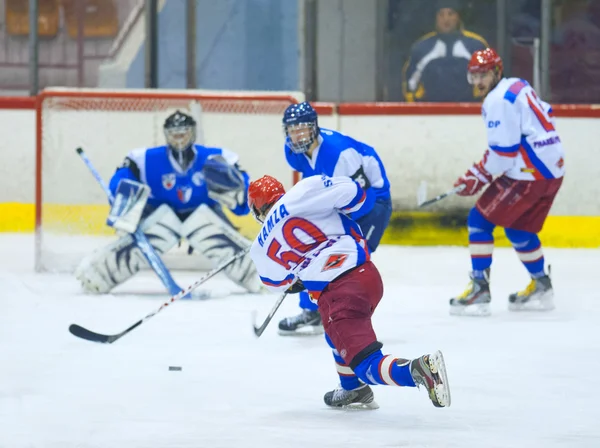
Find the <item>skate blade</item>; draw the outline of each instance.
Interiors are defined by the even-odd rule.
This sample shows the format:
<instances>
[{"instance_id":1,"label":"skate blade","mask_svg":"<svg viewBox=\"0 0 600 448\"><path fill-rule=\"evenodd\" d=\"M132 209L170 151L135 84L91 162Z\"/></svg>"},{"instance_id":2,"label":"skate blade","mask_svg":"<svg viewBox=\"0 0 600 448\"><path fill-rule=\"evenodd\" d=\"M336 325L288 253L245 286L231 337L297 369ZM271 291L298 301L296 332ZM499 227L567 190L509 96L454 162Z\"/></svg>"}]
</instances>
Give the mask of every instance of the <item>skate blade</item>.
<instances>
[{"instance_id":1,"label":"skate blade","mask_svg":"<svg viewBox=\"0 0 600 448\"><path fill-rule=\"evenodd\" d=\"M379 409L379 405L374 401L368 403L353 403L348 405L342 406L329 406L327 407L334 410L343 411L355 411L370 410L374 410Z\"/></svg>"},{"instance_id":2,"label":"skate blade","mask_svg":"<svg viewBox=\"0 0 600 448\"><path fill-rule=\"evenodd\" d=\"M528 302L518 304L514 303L509 303L508 308L509 311L513 311L538 312L551 311L555 309L555 306L553 302L528 301Z\"/></svg>"},{"instance_id":3,"label":"skate blade","mask_svg":"<svg viewBox=\"0 0 600 448\"><path fill-rule=\"evenodd\" d=\"M440 382L434 386L434 392L439 405L439 407L449 407L451 404L451 396L444 359L441 351L437 351L429 356L429 366L431 371L439 376Z\"/></svg>"},{"instance_id":4,"label":"skate blade","mask_svg":"<svg viewBox=\"0 0 600 448\"><path fill-rule=\"evenodd\" d=\"M323 326L306 326L298 329L294 331L281 330L280 328L278 331L279 335L284 336L297 336L301 337L306 336L316 336L324 334L324 330Z\"/></svg>"},{"instance_id":5,"label":"skate blade","mask_svg":"<svg viewBox=\"0 0 600 448\"><path fill-rule=\"evenodd\" d=\"M537 298L531 299L529 301L521 303L513 303L509 302L508 307L509 311L550 311L556 308L553 299L553 294L544 294Z\"/></svg>"},{"instance_id":6,"label":"skate blade","mask_svg":"<svg viewBox=\"0 0 600 448\"><path fill-rule=\"evenodd\" d=\"M490 303L480 303L482 304L460 305L450 305L450 315L463 316L483 317L491 315L491 310Z\"/></svg>"}]
</instances>

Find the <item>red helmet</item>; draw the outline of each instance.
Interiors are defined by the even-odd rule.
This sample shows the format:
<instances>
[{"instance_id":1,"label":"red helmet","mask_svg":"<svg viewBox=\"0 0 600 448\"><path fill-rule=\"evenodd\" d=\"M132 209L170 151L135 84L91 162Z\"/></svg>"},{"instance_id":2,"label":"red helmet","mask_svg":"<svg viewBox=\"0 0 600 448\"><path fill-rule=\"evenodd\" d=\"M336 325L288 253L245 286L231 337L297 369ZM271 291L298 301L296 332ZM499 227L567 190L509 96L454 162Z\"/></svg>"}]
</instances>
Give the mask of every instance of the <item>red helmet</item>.
<instances>
[{"instance_id":1,"label":"red helmet","mask_svg":"<svg viewBox=\"0 0 600 448\"><path fill-rule=\"evenodd\" d=\"M501 73L503 70L503 64L502 60L495 50L491 48L486 48L486 49L477 51L473 53L468 66L468 73L481 73L493 70L497 73Z\"/></svg>"},{"instance_id":2,"label":"red helmet","mask_svg":"<svg viewBox=\"0 0 600 448\"><path fill-rule=\"evenodd\" d=\"M248 194L248 203L251 210L257 220L262 223L270 207L285 194L285 190L283 186L278 180L271 176L266 175L250 183Z\"/></svg>"}]
</instances>

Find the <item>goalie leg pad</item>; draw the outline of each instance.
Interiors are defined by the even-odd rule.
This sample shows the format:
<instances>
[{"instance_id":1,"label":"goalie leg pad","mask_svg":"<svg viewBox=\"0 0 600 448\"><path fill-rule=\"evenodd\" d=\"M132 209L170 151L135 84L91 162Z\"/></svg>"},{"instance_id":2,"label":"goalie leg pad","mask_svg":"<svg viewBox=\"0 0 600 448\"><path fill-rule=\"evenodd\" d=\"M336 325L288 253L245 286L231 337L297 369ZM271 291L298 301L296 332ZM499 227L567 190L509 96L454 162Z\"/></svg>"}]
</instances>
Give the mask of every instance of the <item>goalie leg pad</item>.
<instances>
[{"instance_id":1,"label":"goalie leg pad","mask_svg":"<svg viewBox=\"0 0 600 448\"><path fill-rule=\"evenodd\" d=\"M250 246L251 242L234 229L225 217L220 216L209 206L202 204L184 221L182 228L182 235L186 237L192 247L197 251L207 257L213 265L217 265L244 249ZM228 266L224 271L228 278L251 293L259 293L262 289L262 285L250 256L246 255Z\"/></svg>"},{"instance_id":2,"label":"goalie leg pad","mask_svg":"<svg viewBox=\"0 0 600 448\"><path fill-rule=\"evenodd\" d=\"M97 250L82 260L75 272L75 276L81 283L85 292L102 294L110 292L113 288L129 279L147 263L131 234L126 234L107 246ZM164 254L177 244L181 238L181 221L167 205L161 205L142 222L141 228L158 254Z\"/></svg>"}]
</instances>

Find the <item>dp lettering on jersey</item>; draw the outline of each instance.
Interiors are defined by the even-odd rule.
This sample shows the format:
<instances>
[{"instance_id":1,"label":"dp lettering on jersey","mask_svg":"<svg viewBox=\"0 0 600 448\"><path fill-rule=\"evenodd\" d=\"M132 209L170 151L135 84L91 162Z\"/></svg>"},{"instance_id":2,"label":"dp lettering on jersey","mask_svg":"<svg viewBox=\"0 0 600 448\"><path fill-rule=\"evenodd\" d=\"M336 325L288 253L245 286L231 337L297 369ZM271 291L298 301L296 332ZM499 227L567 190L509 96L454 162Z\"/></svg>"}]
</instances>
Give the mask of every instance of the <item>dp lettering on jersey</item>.
<instances>
[{"instance_id":1,"label":"dp lettering on jersey","mask_svg":"<svg viewBox=\"0 0 600 448\"><path fill-rule=\"evenodd\" d=\"M488 128L495 128L499 126L501 122L498 120L494 121L489 121L488 124Z\"/></svg>"}]
</instances>

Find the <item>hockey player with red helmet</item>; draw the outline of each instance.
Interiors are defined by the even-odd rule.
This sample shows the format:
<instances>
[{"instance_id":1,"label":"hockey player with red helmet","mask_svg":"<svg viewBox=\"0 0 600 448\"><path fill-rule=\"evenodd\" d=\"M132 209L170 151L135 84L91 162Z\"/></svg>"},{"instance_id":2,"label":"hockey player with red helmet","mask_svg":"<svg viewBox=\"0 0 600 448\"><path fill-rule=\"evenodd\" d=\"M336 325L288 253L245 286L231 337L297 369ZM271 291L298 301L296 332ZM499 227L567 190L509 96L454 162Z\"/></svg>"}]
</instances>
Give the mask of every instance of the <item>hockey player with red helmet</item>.
<instances>
[{"instance_id":1,"label":"hockey player with red helmet","mask_svg":"<svg viewBox=\"0 0 600 448\"><path fill-rule=\"evenodd\" d=\"M486 94L481 111L487 131L488 147L481 161L473 165L454 185L464 187L459 194L465 196L475 195L488 186L470 212L468 218L469 242L472 264L471 282L463 294L450 300L450 313L461 315L489 315L491 298L489 283L494 243L493 231L496 226L502 227L531 277L530 283L524 290L509 296L508 310L550 310L554 308L552 283L545 262L538 234L541 230L557 193L561 186L565 170L563 146L556 130L551 106L540 99L534 90L524 79L504 78L502 60L492 48L474 52L468 66L468 81Z\"/></svg>"},{"instance_id":2,"label":"hockey player with red helmet","mask_svg":"<svg viewBox=\"0 0 600 448\"><path fill-rule=\"evenodd\" d=\"M249 185L248 200L251 211L262 226L250 249L250 254L263 284L271 290L292 293L308 290L311 300L318 304L328 344L332 348L341 387L325 394L325 404L334 408L357 407L373 409L377 407L370 385L412 386L423 385L435 407L448 407L451 401L443 355L439 351L410 360L383 354L372 325L371 317L383 295L382 279L376 267L370 260L370 252L360 227L349 215L368 205L366 192L357 181L345 176L328 177L324 175L305 177L286 193L280 182L270 176L264 176Z\"/></svg>"}]
</instances>

